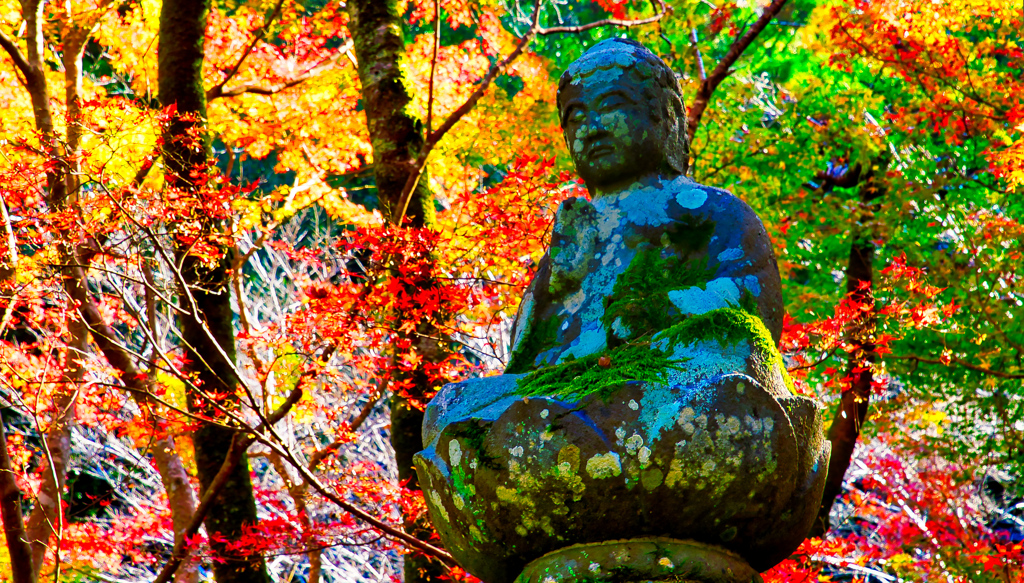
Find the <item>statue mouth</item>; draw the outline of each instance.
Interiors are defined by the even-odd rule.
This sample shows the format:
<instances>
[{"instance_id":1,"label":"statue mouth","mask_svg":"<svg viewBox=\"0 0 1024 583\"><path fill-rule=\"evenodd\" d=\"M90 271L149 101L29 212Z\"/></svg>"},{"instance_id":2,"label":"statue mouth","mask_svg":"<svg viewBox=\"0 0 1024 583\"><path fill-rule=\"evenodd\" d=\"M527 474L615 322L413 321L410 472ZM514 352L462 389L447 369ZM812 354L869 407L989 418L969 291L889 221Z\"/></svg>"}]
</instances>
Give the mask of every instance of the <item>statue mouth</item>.
<instances>
[{"instance_id":1,"label":"statue mouth","mask_svg":"<svg viewBox=\"0 0 1024 583\"><path fill-rule=\"evenodd\" d=\"M589 159L594 159L607 156L615 153L616 150L614 146L605 144L599 144L591 147L588 151L587 155Z\"/></svg>"}]
</instances>

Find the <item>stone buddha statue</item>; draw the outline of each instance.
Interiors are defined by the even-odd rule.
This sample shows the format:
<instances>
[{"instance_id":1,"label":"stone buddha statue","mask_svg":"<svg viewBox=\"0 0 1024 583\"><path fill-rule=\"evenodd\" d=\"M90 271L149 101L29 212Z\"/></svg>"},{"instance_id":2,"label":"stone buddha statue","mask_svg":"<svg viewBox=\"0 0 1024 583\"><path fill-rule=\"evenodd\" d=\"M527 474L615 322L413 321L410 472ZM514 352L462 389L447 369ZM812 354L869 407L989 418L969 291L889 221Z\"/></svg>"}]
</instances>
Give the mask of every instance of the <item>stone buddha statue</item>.
<instances>
[{"instance_id":1,"label":"stone buddha statue","mask_svg":"<svg viewBox=\"0 0 1024 583\"><path fill-rule=\"evenodd\" d=\"M830 447L822 435L822 409L814 400L796 395L778 350L783 312L779 272L769 237L752 208L725 191L700 185L685 177L688 153L685 112L676 76L664 62L637 42L611 38L593 47L560 77L557 105L566 143L591 197L565 200L556 213L551 244L522 300L513 329L513 342L506 374L446 385L428 405L423 429L424 451L416 456L417 469L433 521L447 549L470 572L488 583L639 580L749 581L790 554L807 533L819 507Z\"/></svg>"}]
</instances>

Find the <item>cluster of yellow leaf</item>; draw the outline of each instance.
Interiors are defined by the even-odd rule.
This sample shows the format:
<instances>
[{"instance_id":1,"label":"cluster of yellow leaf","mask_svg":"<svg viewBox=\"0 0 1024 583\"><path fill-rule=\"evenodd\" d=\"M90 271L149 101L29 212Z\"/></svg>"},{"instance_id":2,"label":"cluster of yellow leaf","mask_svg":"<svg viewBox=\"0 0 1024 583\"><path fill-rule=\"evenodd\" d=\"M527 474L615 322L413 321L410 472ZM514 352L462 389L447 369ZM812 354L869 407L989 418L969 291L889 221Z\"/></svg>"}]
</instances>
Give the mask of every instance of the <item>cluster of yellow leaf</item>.
<instances>
[{"instance_id":1,"label":"cluster of yellow leaf","mask_svg":"<svg viewBox=\"0 0 1024 583\"><path fill-rule=\"evenodd\" d=\"M991 161L995 173L1006 180L1008 187L1014 191L1019 190L1024 184L1024 137L1021 137L1006 148L993 154ZM1020 135L1024 136L1024 124L1016 128Z\"/></svg>"},{"instance_id":2,"label":"cluster of yellow leaf","mask_svg":"<svg viewBox=\"0 0 1024 583\"><path fill-rule=\"evenodd\" d=\"M146 99L155 99L157 95L157 60L159 19L161 7L161 0L141 0L130 4L126 12L108 10L101 23L94 34L95 41L104 47L107 56L121 83L129 83L135 94Z\"/></svg>"}]
</instances>

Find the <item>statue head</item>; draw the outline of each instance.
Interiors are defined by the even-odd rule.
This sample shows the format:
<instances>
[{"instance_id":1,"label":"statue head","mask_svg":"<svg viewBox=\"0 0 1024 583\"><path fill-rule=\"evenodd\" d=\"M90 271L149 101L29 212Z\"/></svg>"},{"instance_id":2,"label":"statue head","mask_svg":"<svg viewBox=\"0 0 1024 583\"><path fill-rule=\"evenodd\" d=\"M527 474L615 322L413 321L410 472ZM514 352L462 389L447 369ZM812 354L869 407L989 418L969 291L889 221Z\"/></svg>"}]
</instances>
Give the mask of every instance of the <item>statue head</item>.
<instances>
[{"instance_id":1,"label":"statue head","mask_svg":"<svg viewBox=\"0 0 1024 583\"><path fill-rule=\"evenodd\" d=\"M629 183L645 175L657 173L670 176L686 173L689 147L687 138L686 115L680 88L674 73L663 60L635 41L613 38L598 43L572 64L560 78L557 101L561 127L578 172L592 191Z\"/></svg>"}]
</instances>

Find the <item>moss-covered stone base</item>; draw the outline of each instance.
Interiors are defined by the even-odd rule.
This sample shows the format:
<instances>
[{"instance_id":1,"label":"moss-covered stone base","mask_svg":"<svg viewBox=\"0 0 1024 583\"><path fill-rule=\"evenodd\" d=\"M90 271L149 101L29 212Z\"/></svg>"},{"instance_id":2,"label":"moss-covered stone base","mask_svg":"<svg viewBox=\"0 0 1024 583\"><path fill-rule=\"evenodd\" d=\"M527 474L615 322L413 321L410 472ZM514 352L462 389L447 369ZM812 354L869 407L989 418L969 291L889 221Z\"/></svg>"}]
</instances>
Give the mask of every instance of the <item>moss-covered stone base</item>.
<instances>
[{"instance_id":1,"label":"moss-covered stone base","mask_svg":"<svg viewBox=\"0 0 1024 583\"><path fill-rule=\"evenodd\" d=\"M416 465L432 520L446 548L466 570L488 583L510 583L530 562L574 544L600 544L605 541L659 536L697 541L738 554L756 570L767 569L790 554L803 539L818 508L829 452L821 436L823 409L813 401L788 393L781 378L765 375L751 358L750 338L745 337L724 349L716 339L662 349L630 344L648 353L601 365L597 354L543 369L524 375L501 375L446 386L428 406L424 428L425 450L416 455ZM661 374L681 380L641 380L634 377ZM642 370L629 368L644 360L651 359ZM523 389L545 394L523 395ZM673 360L664 359L670 348Z\"/></svg>"}]
</instances>

